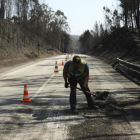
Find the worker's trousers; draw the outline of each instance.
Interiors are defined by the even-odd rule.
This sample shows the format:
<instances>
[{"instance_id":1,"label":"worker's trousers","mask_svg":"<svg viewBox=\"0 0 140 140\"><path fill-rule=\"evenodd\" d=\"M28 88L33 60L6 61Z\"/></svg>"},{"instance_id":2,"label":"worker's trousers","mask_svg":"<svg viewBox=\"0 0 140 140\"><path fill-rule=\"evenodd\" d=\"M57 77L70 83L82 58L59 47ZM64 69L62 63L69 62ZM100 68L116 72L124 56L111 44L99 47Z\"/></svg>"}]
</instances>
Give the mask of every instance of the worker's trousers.
<instances>
[{"instance_id":1,"label":"worker's trousers","mask_svg":"<svg viewBox=\"0 0 140 140\"><path fill-rule=\"evenodd\" d=\"M69 78L68 80L70 84L70 88L71 86L70 91L70 104L71 110L75 109L76 107L76 102L77 104L76 97L76 88L73 87L76 87L78 82L82 90L83 88L84 80L81 80L81 82L79 82L75 79ZM88 106L95 104L94 103L92 99L91 95L85 92L82 93L84 93L87 100ZM87 91L90 91L88 85L86 85L87 89Z\"/></svg>"}]
</instances>

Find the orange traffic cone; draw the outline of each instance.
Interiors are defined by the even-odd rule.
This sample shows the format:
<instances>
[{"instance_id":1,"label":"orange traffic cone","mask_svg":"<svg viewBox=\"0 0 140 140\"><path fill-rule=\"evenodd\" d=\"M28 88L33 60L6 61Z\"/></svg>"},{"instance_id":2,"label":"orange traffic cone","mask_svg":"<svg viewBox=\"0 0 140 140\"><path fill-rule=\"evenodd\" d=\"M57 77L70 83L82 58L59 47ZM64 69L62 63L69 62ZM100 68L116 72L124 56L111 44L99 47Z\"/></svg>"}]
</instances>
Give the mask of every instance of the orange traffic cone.
<instances>
[{"instance_id":1,"label":"orange traffic cone","mask_svg":"<svg viewBox=\"0 0 140 140\"><path fill-rule=\"evenodd\" d=\"M59 73L57 62L56 60L55 67L54 73L57 73L55 74Z\"/></svg>"},{"instance_id":2,"label":"orange traffic cone","mask_svg":"<svg viewBox=\"0 0 140 140\"><path fill-rule=\"evenodd\" d=\"M64 66L64 63L62 59L62 66Z\"/></svg>"},{"instance_id":3,"label":"orange traffic cone","mask_svg":"<svg viewBox=\"0 0 140 140\"><path fill-rule=\"evenodd\" d=\"M30 101L32 100L28 97L29 93L28 95L27 85L25 83L24 87L24 91L23 98L21 101L23 102Z\"/></svg>"}]
</instances>

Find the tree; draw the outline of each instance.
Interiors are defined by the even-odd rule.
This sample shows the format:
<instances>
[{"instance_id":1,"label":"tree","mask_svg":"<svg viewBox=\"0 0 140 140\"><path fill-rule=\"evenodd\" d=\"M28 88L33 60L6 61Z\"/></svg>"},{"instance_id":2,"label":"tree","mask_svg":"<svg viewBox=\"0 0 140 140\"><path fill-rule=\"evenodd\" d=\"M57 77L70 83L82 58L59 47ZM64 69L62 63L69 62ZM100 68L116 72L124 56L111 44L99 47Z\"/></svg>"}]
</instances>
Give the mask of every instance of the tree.
<instances>
[{"instance_id":1,"label":"tree","mask_svg":"<svg viewBox=\"0 0 140 140\"><path fill-rule=\"evenodd\" d=\"M100 40L102 40L105 36L105 31L101 22L100 27Z\"/></svg>"},{"instance_id":2,"label":"tree","mask_svg":"<svg viewBox=\"0 0 140 140\"><path fill-rule=\"evenodd\" d=\"M123 14L125 21L124 19L125 23L125 27L128 28L128 4L129 0L120 0L121 4L120 5L122 8L122 14L123 12L122 16Z\"/></svg>"},{"instance_id":3,"label":"tree","mask_svg":"<svg viewBox=\"0 0 140 140\"><path fill-rule=\"evenodd\" d=\"M114 29L121 27L120 26L120 17L118 13L118 10L114 9L114 11L112 11L107 7L103 7L103 8L105 15L105 26L107 31L111 33L112 31L113 33Z\"/></svg>"},{"instance_id":4,"label":"tree","mask_svg":"<svg viewBox=\"0 0 140 140\"><path fill-rule=\"evenodd\" d=\"M138 33L140 34L139 23L139 15L140 1L138 0L119 0L120 2L120 6L122 10L122 14L121 12L122 17L124 17L125 24L123 25L127 28L128 28L128 24L132 29L133 32L135 27L136 28L137 28Z\"/></svg>"},{"instance_id":5,"label":"tree","mask_svg":"<svg viewBox=\"0 0 140 140\"><path fill-rule=\"evenodd\" d=\"M82 51L86 53L90 51L92 48L92 43L93 37L90 32L91 31L87 30L79 37L79 41L81 45L82 49Z\"/></svg>"},{"instance_id":6,"label":"tree","mask_svg":"<svg viewBox=\"0 0 140 140\"><path fill-rule=\"evenodd\" d=\"M0 13L0 18L3 18L4 20L5 12L5 0L1 0L1 4Z\"/></svg>"},{"instance_id":7,"label":"tree","mask_svg":"<svg viewBox=\"0 0 140 140\"><path fill-rule=\"evenodd\" d=\"M17 47L19 44L19 38L23 40L21 41L24 42L24 47L26 47L27 39L28 41L27 34L27 29L29 34L30 31L33 40L36 41L35 39L36 35L45 40L51 45L55 47L61 51L66 51L70 45L70 37L68 33L70 29L67 22L67 18L62 11L58 10L55 12L47 5L43 4L39 4L39 0L0 0L0 18L4 18L4 15L8 21L12 19L16 25L16 27L22 29L20 30L19 30L16 36L17 40ZM8 37L10 41L11 32L12 29L7 26L6 32L9 32ZM2 29L1 32L3 32Z\"/></svg>"}]
</instances>

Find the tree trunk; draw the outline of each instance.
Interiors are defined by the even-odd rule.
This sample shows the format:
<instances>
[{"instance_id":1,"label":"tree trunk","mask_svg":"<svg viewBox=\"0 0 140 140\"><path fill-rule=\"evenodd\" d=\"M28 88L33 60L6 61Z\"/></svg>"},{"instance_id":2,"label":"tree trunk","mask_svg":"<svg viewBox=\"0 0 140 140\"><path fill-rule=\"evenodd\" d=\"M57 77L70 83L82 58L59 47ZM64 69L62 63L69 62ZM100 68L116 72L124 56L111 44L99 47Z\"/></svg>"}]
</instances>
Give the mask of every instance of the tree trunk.
<instances>
[{"instance_id":1,"label":"tree trunk","mask_svg":"<svg viewBox=\"0 0 140 140\"><path fill-rule=\"evenodd\" d=\"M125 14L125 27L128 28L127 20L128 16L128 12L127 8L128 8L126 4L126 0L124 0L124 4L125 8L124 7L125 12L124 10Z\"/></svg>"},{"instance_id":2,"label":"tree trunk","mask_svg":"<svg viewBox=\"0 0 140 140\"><path fill-rule=\"evenodd\" d=\"M134 32L133 19L133 15L132 17L133 13L131 8L131 22L132 28L132 32Z\"/></svg>"},{"instance_id":3,"label":"tree trunk","mask_svg":"<svg viewBox=\"0 0 140 140\"><path fill-rule=\"evenodd\" d=\"M5 12L4 1L5 0L1 0L1 10L0 14L1 12L0 18L3 18L4 19Z\"/></svg>"},{"instance_id":4,"label":"tree trunk","mask_svg":"<svg viewBox=\"0 0 140 140\"><path fill-rule=\"evenodd\" d=\"M137 26L138 32L140 35L139 24L139 0L137 2Z\"/></svg>"}]
</instances>

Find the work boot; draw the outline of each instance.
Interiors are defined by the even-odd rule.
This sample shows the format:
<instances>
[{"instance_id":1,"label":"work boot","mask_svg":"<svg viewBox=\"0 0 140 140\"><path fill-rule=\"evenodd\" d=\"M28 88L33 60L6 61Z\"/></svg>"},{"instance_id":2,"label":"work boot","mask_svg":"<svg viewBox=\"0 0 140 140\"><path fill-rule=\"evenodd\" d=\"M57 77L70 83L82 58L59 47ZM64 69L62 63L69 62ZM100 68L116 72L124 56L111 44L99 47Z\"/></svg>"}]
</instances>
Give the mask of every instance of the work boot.
<instances>
[{"instance_id":1,"label":"work boot","mask_svg":"<svg viewBox=\"0 0 140 140\"><path fill-rule=\"evenodd\" d=\"M88 103L88 107L94 109L99 109L99 107L95 105L93 101L91 99Z\"/></svg>"},{"instance_id":2,"label":"work boot","mask_svg":"<svg viewBox=\"0 0 140 140\"><path fill-rule=\"evenodd\" d=\"M74 109L71 109L72 114L79 114L78 110L76 108L72 108Z\"/></svg>"}]
</instances>

